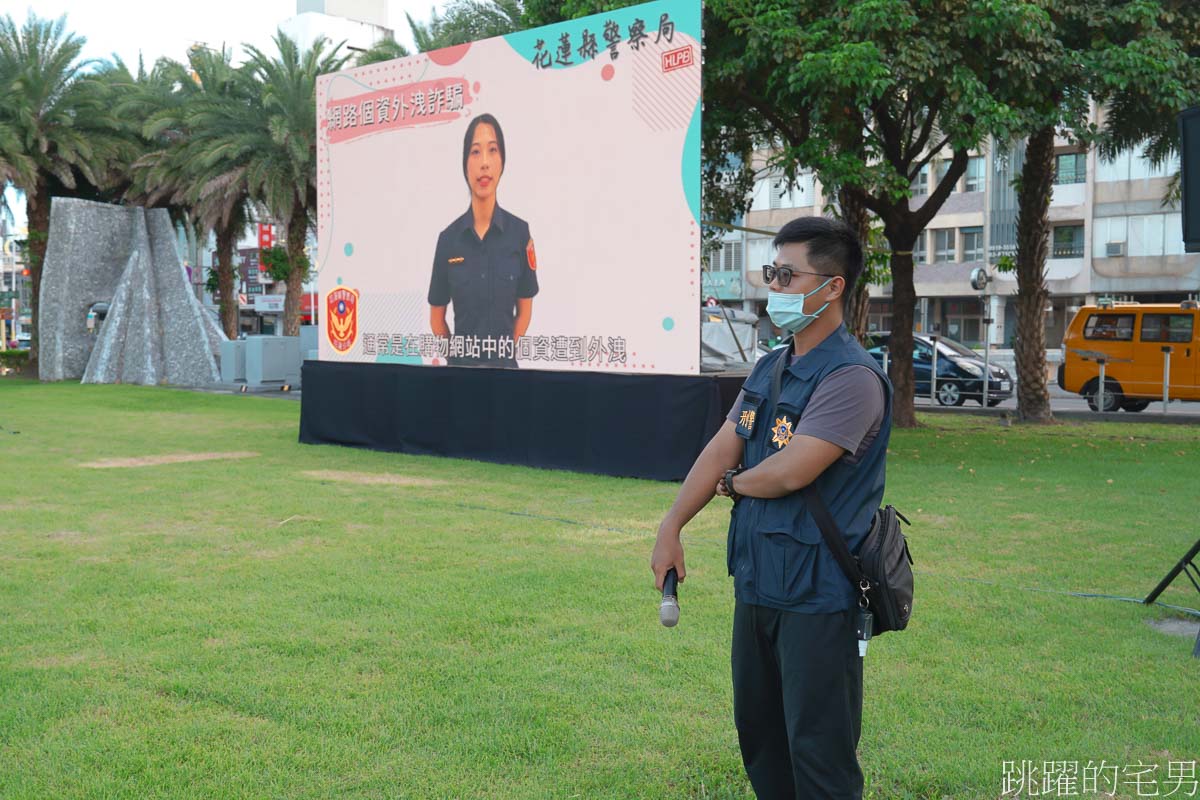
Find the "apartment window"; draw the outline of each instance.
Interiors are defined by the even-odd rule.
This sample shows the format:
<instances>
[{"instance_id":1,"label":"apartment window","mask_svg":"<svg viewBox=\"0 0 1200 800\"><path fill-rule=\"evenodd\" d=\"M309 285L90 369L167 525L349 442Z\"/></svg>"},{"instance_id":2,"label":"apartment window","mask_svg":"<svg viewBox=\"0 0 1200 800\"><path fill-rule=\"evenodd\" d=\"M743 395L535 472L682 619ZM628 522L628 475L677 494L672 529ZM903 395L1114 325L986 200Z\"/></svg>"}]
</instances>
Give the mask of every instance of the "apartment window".
<instances>
[{"instance_id":1,"label":"apartment window","mask_svg":"<svg viewBox=\"0 0 1200 800\"><path fill-rule=\"evenodd\" d=\"M739 273L742 271L743 257L743 246L741 242L724 242L714 265L717 270L724 271L735 271Z\"/></svg>"},{"instance_id":2,"label":"apartment window","mask_svg":"<svg viewBox=\"0 0 1200 800\"><path fill-rule=\"evenodd\" d=\"M956 245L955 228L937 229L932 231L934 241L933 245L934 251L934 263L951 262L956 261Z\"/></svg>"},{"instance_id":3,"label":"apartment window","mask_svg":"<svg viewBox=\"0 0 1200 800\"><path fill-rule=\"evenodd\" d=\"M814 205L814 175L810 172L806 172L797 175L796 180L792 187L793 207L802 207Z\"/></svg>"},{"instance_id":4,"label":"apartment window","mask_svg":"<svg viewBox=\"0 0 1200 800\"><path fill-rule=\"evenodd\" d=\"M1100 182L1115 181L1124 181L1129 179L1130 162L1131 152L1126 150L1118 153L1110 160L1102 157L1098 159L1096 180Z\"/></svg>"},{"instance_id":5,"label":"apartment window","mask_svg":"<svg viewBox=\"0 0 1200 800\"><path fill-rule=\"evenodd\" d=\"M964 192L980 192L985 190L985 158L982 156L973 156L969 158L965 178Z\"/></svg>"},{"instance_id":6,"label":"apartment window","mask_svg":"<svg viewBox=\"0 0 1200 800\"><path fill-rule=\"evenodd\" d=\"M940 186L943 180L948 172L951 165L950 160L943 159L936 161L936 168L935 172L936 178L936 185Z\"/></svg>"},{"instance_id":7,"label":"apartment window","mask_svg":"<svg viewBox=\"0 0 1200 800\"><path fill-rule=\"evenodd\" d=\"M1055 184L1061 185L1065 184L1086 183L1086 153L1069 153L1056 156L1056 169Z\"/></svg>"},{"instance_id":8,"label":"apartment window","mask_svg":"<svg viewBox=\"0 0 1200 800\"><path fill-rule=\"evenodd\" d=\"M944 309L946 335L950 338L959 342L971 344L981 343L981 317L979 301L946 301Z\"/></svg>"},{"instance_id":9,"label":"apartment window","mask_svg":"<svg viewBox=\"0 0 1200 800\"><path fill-rule=\"evenodd\" d=\"M786 177L780 176L771 178L770 183L769 209L776 209L787 208L791 207L790 199L790 189Z\"/></svg>"},{"instance_id":10,"label":"apartment window","mask_svg":"<svg viewBox=\"0 0 1200 800\"><path fill-rule=\"evenodd\" d=\"M891 331L892 311L892 302L870 302L868 312L868 331L873 332Z\"/></svg>"},{"instance_id":11,"label":"apartment window","mask_svg":"<svg viewBox=\"0 0 1200 800\"><path fill-rule=\"evenodd\" d=\"M1141 150L1124 150L1117 154L1112 161L1101 159L1097 162L1097 181L1121 181L1168 177L1175 174L1180 168L1178 157L1174 156L1157 165L1152 164Z\"/></svg>"},{"instance_id":12,"label":"apartment window","mask_svg":"<svg viewBox=\"0 0 1200 800\"><path fill-rule=\"evenodd\" d=\"M1130 179L1143 179L1169 177L1175 174L1179 169L1179 163L1177 157L1169 158L1158 164L1154 164L1143 153L1139 152L1130 158Z\"/></svg>"},{"instance_id":13,"label":"apartment window","mask_svg":"<svg viewBox=\"0 0 1200 800\"><path fill-rule=\"evenodd\" d=\"M918 235L913 247L913 258L914 264L923 264L928 263L926 257L926 234L924 230Z\"/></svg>"},{"instance_id":14,"label":"apartment window","mask_svg":"<svg viewBox=\"0 0 1200 800\"><path fill-rule=\"evenodd\" d=\"M927 195L929 192L928 186L929 172L929 165L925 164L921 169L917 176L911 184L911 191L913 196Z\"/></svg>"},{"instance_id":15,"label":"apartment window","mask_svg":"<svg viewBox=\"0 0 1200 800\"><path fill-rule=\"evenodd\" d=\"M984 259L983 240L983 231L982 227L972 227L961 229L963 244L963 262L981 261Z\"/></svg>"},{"instance_id":16,"label":"apartment window","mask_svg":"<svg viewBox=\"0 0 1200 800\"><path fill-rule=\"evenodd\" d=\"M796 175L795 181L789 181L787 177L780 175L772 176L769 181L769 209L776 209L796 208L813 205L814 181L812 173L801 173Z\"/></svg>"},{"instance_id":17,"label":"apartment window","mask_svg":"<svg viewBox=\"0 0 1200 800\"><path fill-rule=\"evenodd\" d=\"M1130 256L1160 256L1164 255L1165 214L1153 214L1151 215L1138 215L1128 217L1128 247Z\"/></svg>"},{"instance_id":18,"label":"apartment window","mask_svg":"<svg viewBox=\"0 0 1200 800\"><path fill-rule=\"evenodd\" d=\"M1084 225L1069 225L1053 227L1052 249L1051 258L1081 258L1084 254Z\"/></svg>"},{"instance_id":19,"label":"apartment window","mask_svg":"<svg viewBox=\"0 0 1200 800\"><path fill-rule=\"evenodd\" d=\"M1124 216L1097 218L1093 220L1093 257L1098 258L1121 256L1125 255L1125 248L1127 237L1128 218Z\"/></svg>"},{"instance_id":20,"label":"apartment window","mask_svg":"<svg viewBox=\"0 0 1200 800\"><path fill-rule=\"evenodd\" d=\"M1152 257L1184 255L1184 250L1181 233L1181 214L1173 213L1098 218L1094 220L1093 249L1094 256L1098 258L1131 256L1136 257Z\"/></svg>"}]
</instances>

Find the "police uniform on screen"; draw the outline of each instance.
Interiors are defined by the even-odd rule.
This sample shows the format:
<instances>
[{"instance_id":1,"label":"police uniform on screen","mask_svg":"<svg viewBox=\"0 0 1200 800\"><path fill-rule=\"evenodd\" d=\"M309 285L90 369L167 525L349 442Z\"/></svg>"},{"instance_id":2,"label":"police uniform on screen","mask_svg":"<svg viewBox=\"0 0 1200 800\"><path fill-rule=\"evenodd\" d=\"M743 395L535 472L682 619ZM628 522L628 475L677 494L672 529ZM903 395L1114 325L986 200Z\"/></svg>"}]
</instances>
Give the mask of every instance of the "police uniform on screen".
<instances>
[{"instance_id":1,"label":"police uniform on screen","mask_svg":"<svg viewBox=\"0 0 1200 800\"><path fill-rule=\"evenodd\" d=\"M537 294L536 259L528 224L522 219L496 206L489 229L481 241L475 233L471 208L443 230L438 239L428 299L430 306L452 305L454 313L453 335L513 339L517 299L532 298ZM455 365L480 365L496 367L517 367L515 358L481 353L479 358L451 358L448 362Z\"/></svg>"},{"instance_id":2,"label":"police uniform on screen","mask_svg":"<svg viewBox=\"0 0 1200 800\"><path fill-rule=\"evenodd\" d=\"M816 478L815 485L840 529L845 533L850 552L858 552L883 497L886 450L891 426L892 387L880 368L842 327L783 372L777 407L768 409L773 366L791 354L790 342L760 360L744 385L745 396L737 415L736 434L745 440L744 466L750 469L788 444L815 389L826 375L851 364L867 367L880 377L885 388L885 408L880 432L856 464L841 458ZM727 567L734 580L736 598L745 603L794 612L825 614L849 610L856 602L855 590L824 543L818 524L805 507L803 492L794 492L783 497L769 499L744 497L733 506L727 544Z\"/></svg>"}]
</instances>

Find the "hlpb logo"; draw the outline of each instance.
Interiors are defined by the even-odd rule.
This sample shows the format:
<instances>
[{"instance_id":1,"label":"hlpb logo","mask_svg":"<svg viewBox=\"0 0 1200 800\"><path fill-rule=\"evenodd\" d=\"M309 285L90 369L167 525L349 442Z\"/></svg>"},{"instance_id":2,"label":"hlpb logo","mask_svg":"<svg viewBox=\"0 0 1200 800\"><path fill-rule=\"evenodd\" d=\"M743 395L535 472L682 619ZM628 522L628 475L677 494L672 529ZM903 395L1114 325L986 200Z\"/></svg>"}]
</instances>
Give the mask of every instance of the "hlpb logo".
<instances>
[{"instance_id":1,"label":"hlpb logo","mask_svg":"<svg viewBox=\"0 0 1200 800\"><path fill-rule=\"evenodd\" d=\"M359 291L339 286L326 296L327 324L327 336L330 343L337 352L342 353L349 351L356 342L358 334L358 315Z\"/></svg>"}]
</instances>

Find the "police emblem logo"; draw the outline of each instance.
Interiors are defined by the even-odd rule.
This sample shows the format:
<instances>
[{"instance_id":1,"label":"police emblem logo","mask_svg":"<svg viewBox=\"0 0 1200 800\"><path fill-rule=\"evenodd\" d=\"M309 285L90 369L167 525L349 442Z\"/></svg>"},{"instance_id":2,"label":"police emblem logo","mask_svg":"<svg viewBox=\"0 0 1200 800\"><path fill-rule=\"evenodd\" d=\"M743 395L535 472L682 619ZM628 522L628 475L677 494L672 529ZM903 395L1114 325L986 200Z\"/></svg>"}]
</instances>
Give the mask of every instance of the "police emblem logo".
<instances>
[{"instance_id":1,"label":"police emblem logo","mask_svg":"<svg viewBox=\"0 0 1200 800\"><path fill-rule=\"evenodd\" d=\"M536 272L537 266L537 262L533 239L529 238L526 249L527 261L530 269Z\"/></svg>"},{"instance_id":2,"label":"police emblem logo","mask_svg":"<svg viewBox=\"0 0 1200 800\"><path fill-rule=\"evenodd\" d=\"M338 287L326 295L326 325L327 339L336 352L343 353L349 351L356 342L358 334L357 318L359 298L359 291L344 287Z\"/></svg>"},{"instance_id":3,"label":"police emblem logo","mask_svg":"<svg viewBox=\"0 0 1200 800\"><path fill-rule=\"evenodd\" d=\"M793 424L791 419L786 414L776 418L774 427L771 428L772 437L771 444L778 450L786 446L790 441L793 435Z\"/></svg>"}]
</instances>

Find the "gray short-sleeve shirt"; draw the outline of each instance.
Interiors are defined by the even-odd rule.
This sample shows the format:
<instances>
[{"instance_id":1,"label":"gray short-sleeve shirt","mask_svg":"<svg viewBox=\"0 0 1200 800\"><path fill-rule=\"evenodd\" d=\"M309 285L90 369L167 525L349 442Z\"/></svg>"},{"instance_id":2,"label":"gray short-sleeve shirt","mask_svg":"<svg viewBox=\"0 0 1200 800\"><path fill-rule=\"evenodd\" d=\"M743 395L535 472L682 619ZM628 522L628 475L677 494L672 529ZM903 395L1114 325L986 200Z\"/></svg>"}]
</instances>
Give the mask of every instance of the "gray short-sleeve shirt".
<instances>
[{"instance_id":1,"label":"gray short-sleeve shirt","mask_svg":"<svg viewBox=\"0 0 1200 800\"><path fill-rule=\"evenodd\" d=\"M814 392L805 408L795 431L799 435L811 436L836 445L846 451L842 458L851 464L857 462L875 440L882 425L886 404L883 385L877 375L868 366L852 365L837 370L826 376ZM735 424L745 392L739 394L726 418Z\"/></svg>"}]
</instances>

